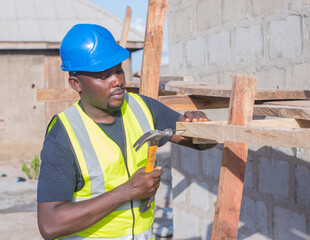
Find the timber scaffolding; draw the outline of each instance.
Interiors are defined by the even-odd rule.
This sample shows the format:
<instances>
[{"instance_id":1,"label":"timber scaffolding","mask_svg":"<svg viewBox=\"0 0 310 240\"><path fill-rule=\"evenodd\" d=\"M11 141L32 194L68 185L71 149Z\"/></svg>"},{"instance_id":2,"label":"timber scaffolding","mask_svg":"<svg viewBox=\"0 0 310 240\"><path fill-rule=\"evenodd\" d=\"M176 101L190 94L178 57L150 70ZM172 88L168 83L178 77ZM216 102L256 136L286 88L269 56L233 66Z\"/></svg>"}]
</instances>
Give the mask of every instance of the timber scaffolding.
<instances>
[{"instance_id":1,"label":"timber scaffolding","mask_svg":"<svg viewBox=\"0 0 310 240\"><path fill-rule=\"evenodd\" d=\"M164 104L177 111L229 108L227 122L212 121L208 122L177 122L177 133L184 136L193 137L195 143L224 143L224 147L219 182L218 192L211 239L237 239L240 211L249 143L271 146L284 146L302 148L310 148L310 91L298 90L256 89L257 77L246 75L234 75L232 86L210 85L204 82L188 81L188 77L159 77L164 25L167 7L167 0L149 0L145 38L145 43L142 67L141 81L126 82L126 91L140 93L157 99ZM73 102L79 99L79 95L71 89L37 89L37 101L43 101L48 104L58 102ZM277 117L272 119L252 120L253 115Z\"/></svg>"}]
</instances>

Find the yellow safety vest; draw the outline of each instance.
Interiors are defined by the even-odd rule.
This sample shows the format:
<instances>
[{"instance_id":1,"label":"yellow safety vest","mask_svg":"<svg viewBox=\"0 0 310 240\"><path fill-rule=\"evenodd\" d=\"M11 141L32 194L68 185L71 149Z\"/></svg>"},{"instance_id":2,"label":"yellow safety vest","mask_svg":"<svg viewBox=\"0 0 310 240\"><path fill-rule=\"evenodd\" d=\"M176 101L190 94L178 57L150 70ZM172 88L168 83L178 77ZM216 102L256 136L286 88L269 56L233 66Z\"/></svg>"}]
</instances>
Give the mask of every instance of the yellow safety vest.
<instances>
[{"instance_id":1,"label":"yellow safety vest","mask_svg":"<svg viewBox=\"0 0 310 240\"><path fill-rule=\"evenodd\" d=\"M76 103L53 119L48 129L48 132L59 118L68 135L79 164L85 184L82 189L74 193L72 201L81 201L92 198L109 191L129 180L128 172L131 177L138 169L146 166L147 150L147 144L145 144L136 152L132 145L146 132L154 129L152 116L148 108L144 102L137 94L125 93L124 100L121 110L125 132L126 142L127 166L126 165L121 150L117 144L107 136L97 124L82 110L80 106ZM152 227L154 219L154 210L155 202L153 196L150 210L144 213L139 213L140 200L134 200L123 205L87 229L74 235L59 239L76 240L86 239L127 240L149 240L154 239L152 235Z\"/></svg>"}]
</instances>

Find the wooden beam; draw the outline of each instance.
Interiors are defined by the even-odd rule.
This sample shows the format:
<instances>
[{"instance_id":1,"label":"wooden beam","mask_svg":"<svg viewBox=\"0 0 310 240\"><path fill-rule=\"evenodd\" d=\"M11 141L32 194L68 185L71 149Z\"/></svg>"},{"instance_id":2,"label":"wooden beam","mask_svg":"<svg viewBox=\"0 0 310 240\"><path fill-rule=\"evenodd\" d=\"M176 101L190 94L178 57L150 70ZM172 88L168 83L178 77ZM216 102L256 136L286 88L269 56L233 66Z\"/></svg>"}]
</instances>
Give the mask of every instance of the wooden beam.
<instances>
[{"instance_id":1,"label":"wooden beam","mask_svg":"<svg viewBox=\"0 0 310 240\"><path fill-rule=\"evenodd\" d=\"M291 119L269 119L265 120L254 120L247 126L227 125L225 121L218 122L190 123L177 122L177 133L182 136L193 137L195 144L210 143L223 143L224 141L245 143L252 144L272 146L297 147L300 148L310 148L310 121Z\"/></svg>"},{"instance_id":2,"label":"wooden beam","mask_svg":"<svg viewBox=\"0 0 310 240\"><path fill-rule=\"evenodd\" d=\"M126 10L125 17L122 30L121 37L119 44L121 46L124 48L126 48L127 41L129 29L130 27L130 23L132 12L130 6L126 6Z\"/></svg>"},{"instance_id":3,"label":"wooden beam","mask_svg":"<svg viewBox=\"0 0 310 240\"><path fill-rule=\"evenodd\" d=\"M219 185L211 238L212 240L229 239L237 239L239 218L240 214L242 196L246 163L247 159L248 147L247 143L225 142L224 146L222 162L220 173ZM227 123L233 125L248 125L252 118L253 114L253 108L257 78L244 75L238 75L233 79L232 94L230 101L228 120Z\"/></svg>"},{"instance_id":4,"label":"wooden beam","mask_svg":"<svg viewBox=\"0 0 310 240\"><path fill-rule=\"evenodd\" d=\"M170 82L165 85L165 90L185 94L205 96L219 97L230 98L231 96L231 87L222 85L211 85L206 83L198 82L180 82L174 81L176 82ZM287 99L285 100L294 99L310 99L310 91L306 90L284 90L262 89L257 89L256 93L255 100L280 100Z\"/></svg>"},{"instance_id":5,"label":"wooden beam","mask_svg":"<svg viewBox=\"0 0 310 240\"><path fill-rule=\"evenodd\" d=\"M204 109L212 109L223 108L227 108L229 104L229 99L227 98L222 98L208 97L198 96L180 95L176 95L174 96L161 96L159 97L159 101L161 102L172 109L176 111L184 111Z\"/></svg>"},{"instance_id":6,"label":"wooden beam","mask_svg":"<svg viewBox=\"0 0 310 240\"><path fill-rule=\"evenodd\" d=\"M72 102L76 101L80 98L78 93L72 89L37 89L36 94L36 101L41 102Z\"/></svg>"},{"instance_id":7,"label":"wooden beam","mask_svg":"<svg viewBox=\"0 0 310 240\"><path fill-rule=\"evenodd\" d=\"M141 77L140 95L141 94L157 99L158 97L159 80L160 74L163 39L167 7L168 0L149 0L148 7L146 27L145 36L145 44L143 54Z\"/></svg>"}]
</instances>

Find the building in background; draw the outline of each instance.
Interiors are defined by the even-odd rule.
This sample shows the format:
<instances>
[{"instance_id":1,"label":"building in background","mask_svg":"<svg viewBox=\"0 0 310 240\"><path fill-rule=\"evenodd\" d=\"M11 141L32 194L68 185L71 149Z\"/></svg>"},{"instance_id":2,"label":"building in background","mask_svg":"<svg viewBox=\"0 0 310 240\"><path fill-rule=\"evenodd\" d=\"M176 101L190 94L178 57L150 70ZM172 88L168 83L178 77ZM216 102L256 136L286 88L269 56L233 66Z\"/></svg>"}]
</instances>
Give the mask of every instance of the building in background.
<instances>
[{"instance_id":1,"label":"building in background","mask_svg":"<svg viewBox=\"0 0 310 240\"><path fill-rule=\"evenodd\" d=\"M67 73L60 70L59 46L62 39L68 30L77 23L93 23L106 26L112 33L118 42L120 39L123 25L123 21L96 5L86 0L0 0L0 62L1 86L0 93L0 160L13 158L30 159L39 154L42 146L46 125L53 115L65 109L70 103L48 103L36 102L36 89L55 88L59 89L68 88ZM131 28L128 36L127 49L131 52L143 49L144 34ZM131 78L131 64L130 59L124 64L127 78Z\"/></svg>"},{"instance_id":2,"label":"building in background","mask_svg":"<svg viewBox=\"0 0 310 240\"><path fill-rule=\"evenodd\" d=\"M194 80L212 84L232 85L232 76L237 73L255 75L258 79L258 88L281 89L310 89L310 17L309 1L281 0L270 1L224 0L219 1L193 0L169 0L168 9L169 68L170 75L189 76ZM310 239L310 150L304 149L250 145L246 171L238 239L266 239L283 240ZM172 173L174 228L174 239L210 239L214 213L222 155L222 145L204 152L200 152L172 145ZM227 110L206 111L211 120L227 120Z\"/></svg>"}]
</instances>

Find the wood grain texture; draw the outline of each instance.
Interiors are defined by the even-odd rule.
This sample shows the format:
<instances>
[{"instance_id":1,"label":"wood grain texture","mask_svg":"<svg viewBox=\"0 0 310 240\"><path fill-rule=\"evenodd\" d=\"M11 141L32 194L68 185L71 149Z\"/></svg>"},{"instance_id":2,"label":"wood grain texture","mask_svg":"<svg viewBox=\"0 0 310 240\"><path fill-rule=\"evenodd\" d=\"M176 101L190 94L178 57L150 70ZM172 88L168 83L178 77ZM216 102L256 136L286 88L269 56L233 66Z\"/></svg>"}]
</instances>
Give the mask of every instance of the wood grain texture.
<instances>
[{"instance_id":1,"label":"wood grain texture","mask_svg":"<svg viewBox=\"0 0 310 240\"><path fill-rule=\"evenodd\" d=\"M227 125L226 122L216 122L192 123L178 122L177 125L178 134L181 135L195 138L194 144L199 144L215 142L219 143L228 142L236 142L261 145L265 146L282 146L287 147L310 148L310 121L306 121L293 119L269 119L267 120L253 120L249 126L245 126Z\"/></svg>"},{"instance_id":2,"label":"wood grain texture","mask_svg":"<svg viewBox=\"0 0 310 240\"><path fill-rule=\"evenodd\" d=\"M218 192L211 238L212 240L233 239L237 239L239 218L240 214L245 171L248 149L247 143L225 142L224 147L220 175ZM244 75L236 75L233 81L232 90L232 95L230 99L229 111L227 124L232 125L240 126L248 125L252 119L257 78Z\"/></svg>"},{"instance_id":3,"label":"wood grain texture","mask_svg":"<svg viewBox=\"0 0 310 240\"><path fill-rule=\"evenodd\" d=\"M141 94L157 99L158 97L159 80L160 74L163 39L165 23L167 8L168 0L149 0L148 7L146 27L145 36L145 44L143 54L141 77L140 95Z\"/></svg>"},{"instance_id":4,"label":"wood grain texture","mask_svg":"<svg viewBox=\"0 0 310 240\"><path fill-rule=\"evenodd\" d=\"M130 24L132 13L130 6L126 6L125 18L124 19L123 26L122 30L121 37L119 44L121 46L124 48L126 48L127 41L129 29L130 28Z\"/></svg>"},{"instance_id":5,"label":"wood grain texture","mask_svg":"<svg viewBox=\"0 0 310 240\"><path fill-rule=\"evenodd\" d=\"M179 93L196 95L207 96L219 97L230 98L231 94L231 87L229 86L209 84L200 82L179 82L178 81L167 83L164 90L175 92L179 92ZM263 89L257 89L256 92L255 100L280 100L285 99L289 100L290 99L310 99L310 91L306 90L285 90Z\"/></svg>"}]
</instances>

